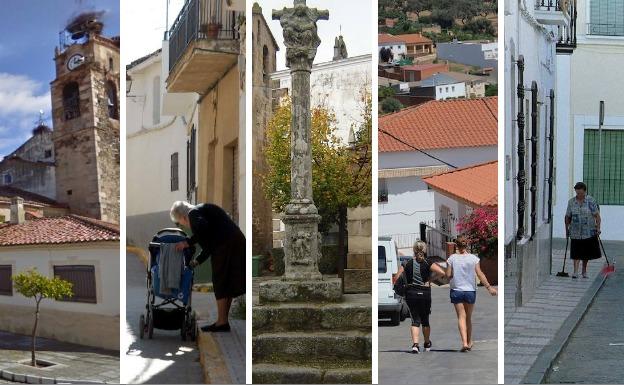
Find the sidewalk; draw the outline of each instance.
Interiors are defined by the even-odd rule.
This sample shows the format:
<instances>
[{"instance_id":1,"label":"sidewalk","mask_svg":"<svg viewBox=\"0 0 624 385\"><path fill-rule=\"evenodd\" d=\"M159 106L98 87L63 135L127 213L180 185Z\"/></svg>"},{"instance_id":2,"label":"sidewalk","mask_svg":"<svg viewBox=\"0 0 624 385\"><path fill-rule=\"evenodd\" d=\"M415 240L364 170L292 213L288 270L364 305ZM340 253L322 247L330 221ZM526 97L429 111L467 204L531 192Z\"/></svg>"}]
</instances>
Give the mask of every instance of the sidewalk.
<instances>
[{"instance_id":1,"label":"sidewalk","mask_svg":"<svg viewBox=\"0 0 624 385\"><path fill-rule=\"evenodd\" d=\"M579 278L575 279L554 276L560 269L563 261L565 241L555 240L553 255L553 273L537 290L534 296L526 305L515 309L507 303L512 300L515 288L505 287L506 308L505 313L505 384L538 383L542 381L546 372L566 342L570 334L582 317L590 303L604 282L604 277L599 274L605 259L589 262L588 279ZM611 259L622 250L623 242L604 242L607 253ZM568 260L565 270L572 274L572 263Z\"/></svg>"},{"instance_id":2,"label":"sidewalk","mask_svg":"<svg viewBox=\"0 0 624 385\"><path fill-rule=\"evenodd\" d=\"M57 364L47 368L35 368L19 363L25 361L30 362L30 351L31 337L4 332L0 332L0 382L4 380L25 383L28 375L30 383L48 383L74 381L104 383L119 383L120 376L119 369L119 352L109 351L42 338L37 338L37 359Z\"/></svg>"}]
</instances>

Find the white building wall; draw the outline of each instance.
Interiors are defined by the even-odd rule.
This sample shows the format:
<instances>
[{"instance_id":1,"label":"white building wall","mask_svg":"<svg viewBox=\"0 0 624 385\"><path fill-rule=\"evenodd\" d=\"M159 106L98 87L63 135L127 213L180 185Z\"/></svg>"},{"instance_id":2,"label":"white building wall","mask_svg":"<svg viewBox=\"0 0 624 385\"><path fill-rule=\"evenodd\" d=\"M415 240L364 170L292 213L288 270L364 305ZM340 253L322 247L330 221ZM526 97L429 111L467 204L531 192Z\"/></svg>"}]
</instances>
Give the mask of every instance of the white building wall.
<instances>
[{"instance_id":1,"label":"white building wall","mask_svg":"<svg viewBox=\"0 0 624 385\"><path fill-rule=\"evenodd\" d=\"M466 97L466 90L465 83L461 82L460 83L448 84L443 85L439 85L435 87L436 93L436 100L444 100L450 98L455 98Z\"/></svg>"},{"instance_id":2,"label":"white building wall","mask_svg":"<svg viewBox=\"0 0 624 385\"><path fill-rule=\"evenodd\" d=\"M407 50L406 45L403 43L396 43L392 44L388 43L389 44L380 44L378 47L378 56L380 53L382 48L389 48L392 52L393 56L393 60L398 60L403 58L406 56Z\"/></svg>"},{"instance_id":3,"label":"white building wall","mask_svg":"<svg viewBox=\"0 0 624 385\"><path fill-rule=\"evenodd\" d=\"M371 55L363 55L341 60L313 65L311 76L311 103L313 107L320 106L326 107L334 112L337 122L337 135L346 143L349 139L349 134L353 125L357 125L363 122L362 116L364 111L363 92L370 90L372 82L371 77ZM290 70L282 70L271 75L272 80L278 80L281 88L287 88L290 94L291 87Z\"/></svg>"}]
</instances>

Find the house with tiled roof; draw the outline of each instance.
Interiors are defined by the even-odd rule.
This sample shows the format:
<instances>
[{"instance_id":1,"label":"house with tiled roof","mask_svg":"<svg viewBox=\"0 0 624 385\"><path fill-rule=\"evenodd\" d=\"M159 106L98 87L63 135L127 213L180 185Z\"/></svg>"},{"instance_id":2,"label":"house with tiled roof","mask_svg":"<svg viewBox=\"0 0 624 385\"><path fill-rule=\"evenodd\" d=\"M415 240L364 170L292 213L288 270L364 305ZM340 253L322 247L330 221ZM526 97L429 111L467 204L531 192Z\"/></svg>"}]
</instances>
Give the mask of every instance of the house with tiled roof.
<instances>
[{"instance_id":1,"label":"house with tiled roof","mask_svg":"<svg viewBox=\"0 0 624 385\"><path fill-rule=\"evenodd\" d=\"M379 235L392 236L400 248L410 249L412 242L420 237L420 222L433 227L457 221L467 210L451 203L436 205L436 191L423 180L431 176L497 160L498 129L497 112L498 97L477 99L458 99L442 101L432 101L391 114L380 117L378 130L379 168L378 194Z\"/></svg>"},{"instance_id":2,"label":"house with tiled roof","mask_svg":"<svg viewBox=\"0 0 624 385\"><path fill-rule=\"evenodd\" d=\"M407 59L411 59L416 63L420 63L430 61L436 58L436 49L432 40L431 40L419 33L398 35L392 35L387 33L378 34L378 50L380 54L382 49L388 49L392 52L393 60Z\"/></svg>"},{"instance_id":3,"label":"house with tiled roof","mask_svg":"<svg viewBox=\"0 0 624 385\"><path fill-rule=\"evenodd\" d=\"M119 350L120 302L119 276L120 272L120 231L117 225L90 218L68 214L50 217L38 216L27 211L28 205L45 204L13 196L10 206L10 216L8 221L0 224L0 329L19 334L29 334L32 326L32 300L23 296L15 291L11 278L17 274L34 268L40 273L49 277L59 277L72 283L74 296L58 301L48 300L41 310L38 335L62 341L114 350Z\"/></svg>"}]
</instances>

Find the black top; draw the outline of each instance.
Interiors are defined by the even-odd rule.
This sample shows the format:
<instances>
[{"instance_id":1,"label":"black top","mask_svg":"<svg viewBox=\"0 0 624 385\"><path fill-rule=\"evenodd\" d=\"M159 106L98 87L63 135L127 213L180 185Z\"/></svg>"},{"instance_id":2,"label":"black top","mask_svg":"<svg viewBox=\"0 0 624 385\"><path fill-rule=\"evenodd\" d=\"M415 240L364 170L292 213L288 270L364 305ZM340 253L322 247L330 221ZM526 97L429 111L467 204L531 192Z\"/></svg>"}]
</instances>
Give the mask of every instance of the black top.
<instances>
[{"instance_id":1,"label":"black top","mask_svg":"<svg viewBox=\"0 0 624 385\"><path fill-rule=\"evenodd\" d=\"M427 261L419 262L412 258L404 267L407 284L419 287L425 287L425 285L429 280L431 275L431 271L429 263ZM418 269L415 272L414 268Z\"/></svg>"},{"instance_id":2,"label":"black top","mask_svg":"<svg viewBox=\"0 0 624 385\"><path fill-rule=\"evenodd\" d=\"M242 235L241 231L238 226L221 207L213 204L200 204L190 211L188 215L191 229L194 234L188 240L189 246L198 243L202 249L201 255L197 258L200 263L206 260L212 254L229 241L238 235Z\"/></svg>"}]
</instances>

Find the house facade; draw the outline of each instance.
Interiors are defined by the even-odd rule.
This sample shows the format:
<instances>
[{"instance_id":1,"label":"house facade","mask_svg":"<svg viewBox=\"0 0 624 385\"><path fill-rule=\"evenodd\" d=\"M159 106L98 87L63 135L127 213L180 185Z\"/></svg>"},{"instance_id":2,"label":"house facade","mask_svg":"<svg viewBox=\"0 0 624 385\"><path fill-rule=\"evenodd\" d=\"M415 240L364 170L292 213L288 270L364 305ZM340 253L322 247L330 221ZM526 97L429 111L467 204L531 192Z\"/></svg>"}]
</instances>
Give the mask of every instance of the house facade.
<instances>
[{"instance_id":1,"label":"house facade","mask_svg":"<svg viewBox=\"0 0 624 385\"><path fill-rule=\"evenodd\" d=\"M127 68L127 73L132 84L126 97L126 181L126 209L127 239L130 244L145 248L156 232L163 228L173 226L169 212L172 202L187 199L188 190L187 133L194 120L190 113L177 116L170 116L163 114L162 107L163 100L167 97L165 82L168 70L162 59L161 49L131 63Z\"/></svg>"},{"instance_id":2,"label":"house facade","mask_svg":"<svg viewBox=\"0 0 624 385\"><path fill-rule=\"evenodd\" d=\"M516 306L521 306L531 298L536 289L552 271L552 224L564 219L553 215L553 202L557 186L565 182L554 175L554 171L567 167L566 163L555 165L555 147L565 152L566 146L559 142L557 126L566 128L569 111L564 106L570 103L570 62L575 46L575 2L568 2L564 12L557 7L511 1L505 1L505 8L505 125L505 194L505 270L507 295L513 299L509 302Z\"/></svg>"},{"instance_id":3,"label":"house facade","mask_svg":"<svg viewBox=\"0 0 624 385\"><path fill-rule=\"evenodd\" d=\"M403 59L406 57L407 52L406 43L400 37L389 34L378 34L378 49L379 61L382 62L381 55L381 50L383 49L390 50L392 54L392 58L388 61L393 61Z\"/></svg>"},{"instance_id":4,"label":"house facade","mask_svg":"<svg viewBox=\"0 0 624 385\"><path fill-rule=\"evenodd\" d=\"M379 149L378 218L379 235L392 236L400 248L410 248L415 239L419 239L420 222L433 223L439 215L436 211L436 193L427 186L423 178L459 168L492 161L497 159L497 97L480 99L462 100L432 101L379 118Z\"/></svg>"},{"instance_id":5,"label":"house facade","mask_svg":"<svg viewBox=\"0 0 624 385\"><path fill-rule=\"evenodd\" d=\"M74 215L68 215L46 218L27 219L22 198L13 198L9 223L0 224L0 299L0 330L26 335L30 334L34 320L34 301L15 291L11 277L34 268L41 274L50 278L56 276L72 283L73 297L61 300L44 300L41 305L38 335L47 338L111 350L119 350L120 304L120 294L119 281L109 277L120 277L120 259L119 229L117 225Z\"/></svg>"},{"instance_id":6,"label":"house facade","mask_svg":"<svg viewBox=\"0 0 624 385\"><path fill-rule=\"evenodd\" d=\"M486 68L492 68L494 72L497 72L498 54L498 42L470 42L454 41L446 43L437 43L437 55L440 60L446 60L457 63L478 67L481 69Z\"/></svg>"}]
</instances>

